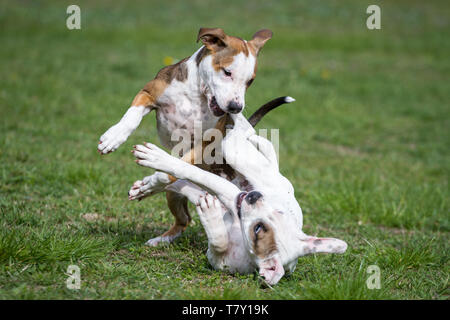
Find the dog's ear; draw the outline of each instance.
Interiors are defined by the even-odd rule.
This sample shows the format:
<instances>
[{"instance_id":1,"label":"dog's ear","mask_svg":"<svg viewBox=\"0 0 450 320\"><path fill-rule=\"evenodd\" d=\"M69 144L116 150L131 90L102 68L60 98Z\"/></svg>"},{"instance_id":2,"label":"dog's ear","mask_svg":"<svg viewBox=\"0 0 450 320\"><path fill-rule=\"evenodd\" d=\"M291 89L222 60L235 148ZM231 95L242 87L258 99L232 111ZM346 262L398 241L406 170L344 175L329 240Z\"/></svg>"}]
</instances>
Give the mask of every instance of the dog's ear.
<instances>
[{"instance_id":1,"label":"dog's ear","mask_svg":"<svg viewBox=\"0 0 450 320\"><path fill-rule=\"evenodd\" d=\"M226 47L226 42L227 36L224 31L220 28L200 28L197 39L197 43L199 40L209 49L215 51L217 51Z\"/></svg>"},{"instance_id":2,"label":"dog's ear","mask_svg":"<svg viewBox=\"0 0 450 320\"><path fill-rule=\"evenodd\" d=\"M260 51L264 45L268 40L272 38L273 34L271 30L267 29L263 29L258 31L257 31L249 42L251 44L255 47L257 55Z\"/></svg>"},{"instance_id":3,"label":"dog's ear","mask_svg":"<svg viewBox=\"0 0 450 320\"><path fill-rule=\"evenodd\" d=\"M347 248L347 243L342 240L333 238L319 238L303 234L299 239L297 254L298 254L298 257L310 254L319 253L344 253Z\"/></svg>"},{"instance_id":4,"label":"dog's ear","mask_svg":"<svg viewBox=\"0 0 450 320\"><path fill-rule=\"evenodd\" d=\"M264 278L264 279L269 285L273 285L277 283L282 278L285 273L285 271L278 257L273 257L268 259L267 259L259 263L259 275Z\"/></svg>"}]
</instances>

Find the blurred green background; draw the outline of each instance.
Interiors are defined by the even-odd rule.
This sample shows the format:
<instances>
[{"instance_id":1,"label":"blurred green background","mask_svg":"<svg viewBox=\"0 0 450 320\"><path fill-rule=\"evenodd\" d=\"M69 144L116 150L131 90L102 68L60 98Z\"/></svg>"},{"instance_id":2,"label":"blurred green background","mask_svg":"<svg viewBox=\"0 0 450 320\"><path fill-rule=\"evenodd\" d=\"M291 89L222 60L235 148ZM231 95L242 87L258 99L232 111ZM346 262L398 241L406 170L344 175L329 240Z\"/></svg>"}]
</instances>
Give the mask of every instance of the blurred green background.
<instances>
[{"instance_id":1,"label":"blurred green background","mask_svg":"<svg viewBox=\"0 0 450 320\"><path fill-rule=\"evenodd\" d=\"M0 2L0 298L178 299L448 299L449 257L449 136L450 6L448 1L207 1L7 1ZM262 288L256 275L230 275L211 269L206 258L207 239L195 214L193 225L171 246L147 248L143 242L164 232L173 222L162 194L137 203L126 200L129 186L152 171L136 166L129 151L132 145L144 141L158 142L154 114L149 114L128 141L113 154L102 157L95 152L99 136L121 118L137 91L164 66L164 61L190 56L199 46L195 41L199 27L222 27L226 33L248 39L260 28L269 28L275 33L259 56L257 78L246 95L247 115L274 96L291 95L298 101L270 113L258 128L280 128L280 165L282 173L292 182L304 214L305 233L344 239L350 246L343 256L321 255L300 258L296 271L273 288ZM66 7L72 3L81 7L81 30L66 29ZM381 6L381 30L366 29L366 9L371 3ZM80 265L82 284L79 291L66 289L67 265ZM367 265L381 267L381 290L366 289Z\"/></svg>"}]
</instances>

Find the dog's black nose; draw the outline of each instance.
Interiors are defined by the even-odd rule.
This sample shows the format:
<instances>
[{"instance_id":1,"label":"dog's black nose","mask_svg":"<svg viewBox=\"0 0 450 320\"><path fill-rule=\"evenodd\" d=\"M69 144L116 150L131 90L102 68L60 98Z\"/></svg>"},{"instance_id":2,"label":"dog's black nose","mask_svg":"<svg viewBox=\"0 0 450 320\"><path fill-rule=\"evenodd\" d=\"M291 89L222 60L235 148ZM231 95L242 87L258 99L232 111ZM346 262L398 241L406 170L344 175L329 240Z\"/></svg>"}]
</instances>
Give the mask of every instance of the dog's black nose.
<instances>
[{"instance_id":1,"label":"dog's black nose","mask_svg":"<svg viewBox=\"0 0 450 320\"><path fill-rule=\"evenodd\" d=\"M252 205L256 203L256 201L262 197L262 195L261 193L256 191L252 191L247 195L245 199L248 204Z\"/></svg>"},{"instance_id":2,"label":"dog's black nose","mask_svg":"<svg viewBox=\"0 0 450 320\"><path fill-rule=\"evenodd\" d=\"M243 108L242 105L241 105L234 101L232 101L228 104L227 108L228 112L234 114L236 114L242 111Z\"/></svg>"}]
</instances>

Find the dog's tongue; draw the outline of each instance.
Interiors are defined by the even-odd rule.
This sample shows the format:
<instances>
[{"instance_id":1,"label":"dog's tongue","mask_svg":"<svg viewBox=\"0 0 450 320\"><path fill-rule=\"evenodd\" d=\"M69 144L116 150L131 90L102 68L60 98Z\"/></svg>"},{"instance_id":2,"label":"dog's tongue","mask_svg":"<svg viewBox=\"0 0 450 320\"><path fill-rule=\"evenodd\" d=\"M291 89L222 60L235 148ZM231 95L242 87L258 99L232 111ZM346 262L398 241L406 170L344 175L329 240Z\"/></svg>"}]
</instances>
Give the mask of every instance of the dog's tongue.
<instances>
[{"instance_id":1,"label":"dog's tongue","mask_svg":"<svg viewBox=\"0 0 450 320\"><path fill-rule=\"evenodd\" d=\"M213 113L216 117L220 117L226 113L219 107L215 98L214 96L211 100L210 104L210 108Z\"/></svg>"}]
</instances>

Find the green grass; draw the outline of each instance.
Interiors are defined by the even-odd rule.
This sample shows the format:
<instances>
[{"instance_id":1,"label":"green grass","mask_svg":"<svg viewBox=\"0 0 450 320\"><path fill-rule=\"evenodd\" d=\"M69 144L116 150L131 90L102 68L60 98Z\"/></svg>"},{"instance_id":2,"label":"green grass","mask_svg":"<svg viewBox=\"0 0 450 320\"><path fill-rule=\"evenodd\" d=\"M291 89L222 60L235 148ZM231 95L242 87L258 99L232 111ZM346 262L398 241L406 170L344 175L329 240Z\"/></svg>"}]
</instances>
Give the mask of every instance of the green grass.
<instances>
[{"instance_id":1,"label":"green grass","mask_svg":"<svg viewBox=\"0 0 450 320\"><path fill-rule=\"evenodd\" d=\"M39 299L183 299L449 299L449 193L450 17L448 1L296 1L207 1L144 1L119 4L111 1L77 1L82 11L82 31L68 31L65 26L66 7L74 1L7 1L0 3L0 79L0 298ZM126 193L133 182L152 172L134 164L130 146L145 140L157 143L154 115L149 115L127 142L115 153L101 158L95 150L99 136L121 117L137 91L162 67L164 56L180 59L196 51L195 35L200 27L223 27L227 33L247 38L262 27L273 29L274 35L260 54L258 75L247 95L247 116L264 102L281 95L292 95L298 101L273 112L260 124L259 128L280 128L280 170L292 182L304 214L304 230L310 234L343 238L350 246L345 255L319 255L300 258L296 271L272 288L264 288L255 275L230 275L211 269L206 258L207 239L196 215L193 224L175 244L152 249L143 245L146 240L165 231L173 222L162 194L141 202L128 202ZM365 28L366 7L374 2L381 5L382 30L370 31ZM80 265L82 283L80 291L67 290L65 273L69 264ZM368 265L379 265L381 272L381 290L370 290L365 286Z\"/></svg>"}]
</instances>

